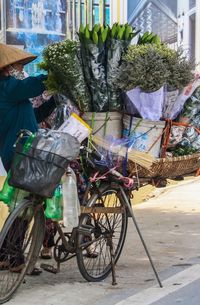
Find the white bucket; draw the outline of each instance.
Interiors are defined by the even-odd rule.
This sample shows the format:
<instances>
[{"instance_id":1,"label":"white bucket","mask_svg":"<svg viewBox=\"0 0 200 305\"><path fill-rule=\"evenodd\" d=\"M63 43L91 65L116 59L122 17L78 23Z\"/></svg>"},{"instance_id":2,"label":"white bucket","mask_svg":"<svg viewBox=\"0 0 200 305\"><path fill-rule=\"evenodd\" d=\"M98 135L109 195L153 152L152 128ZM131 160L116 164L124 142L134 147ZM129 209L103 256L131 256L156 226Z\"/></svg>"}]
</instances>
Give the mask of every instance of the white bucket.
<instances>
[{"instance_id":1,"label":"white bucket","mask_svg":"<svg viewBox=\"0 0 200 305\"><path fill-rule=\"evenodd\" d=\"M98 132L94 135L98 135L99 137L112 136L115 138L121 138L122 134L122 114L118 112L95 113L91 112L87 112L83 114L83 120L93 129L92 133Z\"/></svg>"},{"instance_id":2,"label":"white bucket","mask_svg":"<svg viewBox=\"0 0 200 305\"><path fill-rule=\"evenodd\" d=\"M136 149L136 150L148 152L153 156L155 157L159 157L160 151L161 142L164 126L165 128L165 122L163 121L154 121L146 120L129 116L130 115L124 115L123 122L124 125L123 134L124 137L130 137L132 144L132 148Z\"/></svg>"}]
</instances>

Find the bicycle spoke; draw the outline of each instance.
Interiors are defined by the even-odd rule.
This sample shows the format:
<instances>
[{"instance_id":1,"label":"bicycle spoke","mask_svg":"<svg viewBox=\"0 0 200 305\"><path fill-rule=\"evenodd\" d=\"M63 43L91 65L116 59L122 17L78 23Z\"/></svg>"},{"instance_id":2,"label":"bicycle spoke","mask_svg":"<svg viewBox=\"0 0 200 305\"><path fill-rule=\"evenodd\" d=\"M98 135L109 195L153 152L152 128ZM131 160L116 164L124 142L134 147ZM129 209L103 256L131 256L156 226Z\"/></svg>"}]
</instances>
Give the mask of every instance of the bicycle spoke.
<instances>
[{"instance_id":1,"label":"bicycle spoke","mask_svg":"<svg viewBox=\"0 0 200 305\"><path fill-rule=\"evenodd\" d=\"M113 242L112 243L114 258L114 262L118 259L124 242L127 224L127 216L126 211L122 213L94 213L89 216L85 218L85 223L91 225L93 228L94 233L92 235L91 239L91 243L89 247L92 251L93 255L90 257L85 257L82 251L80 250L77 256L77 260L79 265L79 269L84 277L89 280L96 281L105 278L107 274L111 271L111 263L110 248L109 243ZM108 191L107 195L102 195L101 198L97 197L95 204L92 206L113 207L122 207L121 202L116 192ZM99 240L99 235L101 237Z\"/></svg>"},{"instance_id":2,"label":"bicycle spoke","mask_svg":"<svg viewBox=\"0 0 200 305\"><path fill-rule=\"evenodd\" d=\"M23 279L31 261L31 256L35 248L36 244L36 240L38 229L38 225L43 225L42 218L38 215L43 215L40 209L41 213L34 213L34 204L30 201L26 200L19 204L16 208L13 213L11 213L2 230L2 234L3 238L2 243L0 250L0 303L8 300L15 291ZM37 221L38 217L41 221ZM42 235L42 229L41 232Z\"/></svg>"}]
</instances>

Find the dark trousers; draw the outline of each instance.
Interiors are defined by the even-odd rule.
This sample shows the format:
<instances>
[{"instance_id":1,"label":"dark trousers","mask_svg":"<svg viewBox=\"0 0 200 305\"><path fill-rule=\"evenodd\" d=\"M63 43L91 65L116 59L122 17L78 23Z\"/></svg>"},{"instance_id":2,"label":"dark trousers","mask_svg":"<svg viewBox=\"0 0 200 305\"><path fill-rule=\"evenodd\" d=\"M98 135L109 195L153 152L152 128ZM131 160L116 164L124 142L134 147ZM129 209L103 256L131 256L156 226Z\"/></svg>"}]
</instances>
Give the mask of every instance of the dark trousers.
<instances>
[{"instance_id":1,"label":"dark trousers","mask_svg":"<svg viewBox=\"0 0 200 305\"><path fill-rule=\"evenodd\" d=\"M22 220L18 217L19 218L16 218L8 232L5 238L2 246L0 250L0 261L9 261L13 268L14 267L20 265L24 263L23 246L25 236L28 225L28 222L24 219L22 224Z\"/></svg>"}]
</instances>

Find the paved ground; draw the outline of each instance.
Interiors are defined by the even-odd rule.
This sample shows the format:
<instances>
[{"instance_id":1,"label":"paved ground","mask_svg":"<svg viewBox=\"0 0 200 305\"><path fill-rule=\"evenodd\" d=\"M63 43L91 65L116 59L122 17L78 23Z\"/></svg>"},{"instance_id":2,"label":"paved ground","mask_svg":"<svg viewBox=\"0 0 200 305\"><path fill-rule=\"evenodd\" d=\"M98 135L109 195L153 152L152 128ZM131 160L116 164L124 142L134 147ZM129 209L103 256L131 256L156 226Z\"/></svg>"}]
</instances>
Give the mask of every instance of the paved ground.
<instances>
[{"instance_id":1,"label":"paved ground","mask_svg":"<svg viewBox=\"0 0 200 305\"><path fill-rule=\"evenodd\" d=\"M199 269L200 259L200 200L199 196L200 190L200 178L196 178L191 181L184 182L177 186L169 187L164 189L163 193L157 196L161 192L160 188L157 192L156 197L152 198L146 202L134 207L135 215L162 281L166 284L165 280L169 278L169 283L177 284L181 288L188 285L191 281L191 277L198 282L200 275ZM173 305L178 303L162 303L154 297L155 304L145 299L145 290L155 285L157 290L156 295L162 290L161 300L163 296L167 297L169 293L175 292L166 287L161 290L158 286L146 255L131 220L129 220L129 228L128 235L122 255L118 263L117 270L117 277L118 285L113 287L111 284L111 277L107 278L104 282L98 283L88 283L84 281L79 273L75 260L63 265L60 274L56 275L44 272L39 278L27 277L25 282L17 292L13 299L6 304L11 305L31 305L37 303L41 305L63 305L61 304L80 305L92 304L99 305L109 305L113 304L124 305L136 304ZM184 283L176 283L179 278L171 278L172 276L186 270L188 275ZM143 297L143 303L134 301L133 296L135 294L142 293ZM190 304L199 305L200 303L192 303Z\"/></svg>"}]
</instances>

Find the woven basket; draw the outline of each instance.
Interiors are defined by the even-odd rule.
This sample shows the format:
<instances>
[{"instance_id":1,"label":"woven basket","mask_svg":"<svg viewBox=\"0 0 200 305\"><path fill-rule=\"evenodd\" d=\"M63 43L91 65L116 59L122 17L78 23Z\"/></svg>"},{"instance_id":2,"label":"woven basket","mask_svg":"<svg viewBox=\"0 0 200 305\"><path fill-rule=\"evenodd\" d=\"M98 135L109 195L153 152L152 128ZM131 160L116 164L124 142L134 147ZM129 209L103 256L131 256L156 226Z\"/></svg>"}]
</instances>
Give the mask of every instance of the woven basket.
<instances>
[{"instance_id":1,"label":"woven basket","mask_svg":"<svg viewBox=\"0 0 200 305\"><path fill-rule=\"evenodd\" d=\"M139 177L144 178L153 178L157 177L168 178L174 178L178 176L184 175L192 173L198 169L200 168L200 153L190 155L177 157L165 158L163 158L157 159L156 164L155 162L152 166L150 171L134 163L129 161L129 172L132 174L137 174Z\"/></svg>"}]
</instances>

